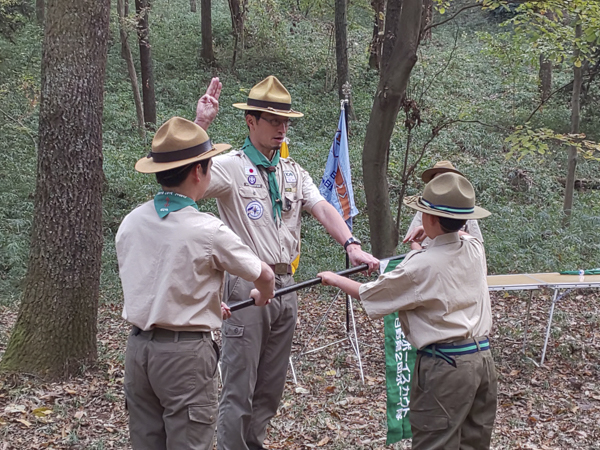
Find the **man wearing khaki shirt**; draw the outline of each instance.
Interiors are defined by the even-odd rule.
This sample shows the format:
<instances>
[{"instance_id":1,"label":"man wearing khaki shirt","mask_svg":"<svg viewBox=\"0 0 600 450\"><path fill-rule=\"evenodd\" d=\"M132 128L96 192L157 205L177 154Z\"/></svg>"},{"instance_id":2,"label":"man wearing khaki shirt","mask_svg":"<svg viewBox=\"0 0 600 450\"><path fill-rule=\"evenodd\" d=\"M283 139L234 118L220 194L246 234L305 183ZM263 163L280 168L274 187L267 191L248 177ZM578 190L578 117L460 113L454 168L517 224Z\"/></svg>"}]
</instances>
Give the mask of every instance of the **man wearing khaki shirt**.
<instances>
[{"instance_id":1,"label":"man wearing khaki shirt","mask_svg":"<svg viewBox=\"0 0 600 450\"><path fill-rule=\"evenodd\" d=\"M406 205L423 213L423 225L432 242L426 250L413 251L392 271L381 275L377 280L363 285L329 272L319 274L324 284L336 286L360 300L370 318L379 318L397 311L404 332L408 340L418 351L410 397L410 420L413 437L412 446L413 450L456 449L485 449L489 448L496 411L497 378L487 336L492 326L491 307L486 278L487 271L484 248L480 241L468 235L460 236L458 232L466 220L486 217L490 213L475 205L475 195L471 184L463 177L455 173L444 173L434 178L425 188L422 196L405 198Z\"/></svg>"},{"instance_id":2,"label":"man wearing khaki shirt","mask_svg":"<svg viewBox=\"0 0 600 450\"><path fill-rule=\"evenodd\" d=\"M116 247L124 295L123 318L134 326L127 343L124 384L129 416L131 442L134 450L212 450L217 416L217 378L218 348L211 338L211 332L221 326L222 315L231 315L225 305L220 306L225 271L237 275L256 287L251 293L257 305L265 305L273 295L274 277L271 269L257 258L226 225L212 215L199 212L195 202L202 197L210 181L211 157L231 147L224 144L212 144L204 130L192 122L176 117L166 122L155 134L150 155L138 161L135 169L143 173L155 173L163 189L154 199L138 207L125 217L116 235Z\"/></svg>"},{"instance_id":3,"label":"man wearing khaki shirt","mask_svg":"<svg viewBox=\"0 0 600 450\"><path fill-rule=\"evenodd\" d=\"M302 209L312 214L335 240L345 248L353 265L368 263L370 270L378 267L378 260L361 250L359 241L353 238L346 224L335 208L324 200L308 173L291 158L280 158L279 150L288 129L290 118L301 118L303 114L291 109L291 95L276 77L270 76L252 88L245 103L239 103L232 106L246 111L245 121L250 133L241 149L215 159L212 171L212 180L204 197L216 197L221 219L262 259L274 269L277 289L294 283L291 264L298 255L300 247L300 221ZM236 312L223 325L222 371L223 385L220 403L217 444L219 450L233 450L262 449L268 423L275 414L284 388L293 335L297 317L297 297L295 292L273 300L266 308L247 308ZM225 297L228 303L247 299L250 287L246 282L233 274L228 279ZM220 88L219 79L213 79L207 93L218 99ZM196 123L207 126L211 121L197 114Z\"/></svg>"}]
</instances>

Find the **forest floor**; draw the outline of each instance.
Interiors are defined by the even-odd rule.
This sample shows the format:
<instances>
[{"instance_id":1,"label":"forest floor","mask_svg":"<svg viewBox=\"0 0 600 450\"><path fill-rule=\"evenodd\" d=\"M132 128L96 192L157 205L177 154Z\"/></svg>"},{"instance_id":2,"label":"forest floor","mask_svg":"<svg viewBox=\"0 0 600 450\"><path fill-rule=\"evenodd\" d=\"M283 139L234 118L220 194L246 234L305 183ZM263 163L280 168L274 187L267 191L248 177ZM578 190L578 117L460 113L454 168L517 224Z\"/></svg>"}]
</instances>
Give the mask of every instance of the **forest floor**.
<instances>
[{"instance_id":1,"label":"forest floor","mask_svg":"<svg viewBox=\"0 0 600 450\"><path fill-rule=\"evenodd\" d=\"M588 291L574 291L560 302L556 312L545 366L538 367L522 355L523 329L527 297L493 294L494 329L492 333L492 344L499 377L498 413L492 443L493 449L600 449L600 295ZM355 308L365 379L362 384L355 356L347 341L293 360L298 384L293 383L291 371L279 412L272 422L265 445L269 449L401 449L410 447L408 441L385 447L385 391L383 341L383 321L371 322L360 308ZM45 449L128 449L128 431L122 384L124 352L128 327L120 317L121 305L105 303L99 311L99 362L82 376L61 382L45 382L29 376L0 376L0 450ZM300 314L293 352L297 356L303 347L316 348L344 337L345 322L343 301L338 299L315 338L307 342L314 326L324 314L331 301L326 292L316 290L305 294L300 300ZM539 360L550 300L550 292L536 292L531 309L528 355ZM10 330L16 317L16 307L1 307L0 312L0 351L4 350Z\"/></svg>"}]
</instances>

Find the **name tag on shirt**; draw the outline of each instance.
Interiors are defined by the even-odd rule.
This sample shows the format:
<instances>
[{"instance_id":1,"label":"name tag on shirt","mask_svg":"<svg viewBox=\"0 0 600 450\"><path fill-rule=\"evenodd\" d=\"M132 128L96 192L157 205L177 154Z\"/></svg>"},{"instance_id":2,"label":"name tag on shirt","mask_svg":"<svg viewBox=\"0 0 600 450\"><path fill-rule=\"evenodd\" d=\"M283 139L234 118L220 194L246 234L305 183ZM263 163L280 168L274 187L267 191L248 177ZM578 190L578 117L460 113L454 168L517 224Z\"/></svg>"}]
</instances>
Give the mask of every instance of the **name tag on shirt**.
<instances>
[{"instance_id":1,"label":"name tag on shirt","mask_svg":"<svg viewBox=\"0 0 600 450\"><path fill-rule=\"evenodd\" d=\"M294 184L298 183L297 182L296 174L292 171L285 171L284 174L285 179L286 183Z\"/></svg>"}]
</instances>

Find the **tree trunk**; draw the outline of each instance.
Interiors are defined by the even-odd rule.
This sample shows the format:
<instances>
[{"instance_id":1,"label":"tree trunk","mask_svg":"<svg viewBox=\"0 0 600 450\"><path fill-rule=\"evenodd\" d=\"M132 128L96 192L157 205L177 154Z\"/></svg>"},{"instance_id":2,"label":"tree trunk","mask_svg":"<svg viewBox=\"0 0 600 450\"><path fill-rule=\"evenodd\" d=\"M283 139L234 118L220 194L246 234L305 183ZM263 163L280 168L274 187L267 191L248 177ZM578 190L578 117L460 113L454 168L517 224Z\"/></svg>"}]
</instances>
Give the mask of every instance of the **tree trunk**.
<instances>
[{"instance_id":1,"label":"tree trunk","mask_svg":"<svg viewBox=\"0 0 600 450\"><path fill-rule=\"evenodd\" d=\"M194 13L197 11L197 5L196 0L190 0L190 11Z\"/></svg>"},{"instance_id":2,"label":"tree trunk","mask_svg":"<svg viewBox=\"0 0 600 450\"><path fill-rule=\"evenodd\" d=\"M571 146L568 151L568 166L563 209L564 214L563 219L563 226L568 227L570 222L570 218L572 210L577 161L577 147ZM571 134L579 134L580 116L580 104L581 88L583 80L582 71L583 64L579 60L579 67L576 63L573 70L574 76L571 105L572 110L571 117ZM575 26L575 35L576 39L580 39L582 35L582 28L580 23ZM575 45L574 56L576 62L581 57L580 49Z\"/></svg>"},{"instance_id":3,"label":"tree trunk","mask_svg":"<svg viewBox=\"0 0 600 450\"><path fill-rule=\"evenodd\" d=\"M421 31L430 25L431 25L433 16L433 0L423 0L423 6L421 22ZM430 28L425 31L426 32L422 32L420 37L421 41L430 40L432 35L432 29Z\"/></svg>"},{"instance_id":4,"label":"tree trunk","mask_svg":"<svg viewBox=\"0 0 600 450\"><path fill-rule=\"evenodd\" d=\"M214 50L213 52L212 34L211 11L211 0L201 0L201 34L202 42L201 57L207 62L211 63L215 61Z\"/></svg>"},{"instance_id":5,"label":"tree trunk","mask_svg":"<svg viewBox=\"0 0 600 450\"><path fill-rule=\"evenodd\" d=\"M390 138L395 124L399 109L407 87L411 72L417 60L417 50L419 42L420 28L423 0L389 0L386 16L386 29L380 79L366 132L363 154L363 173L370 229L371 242L373 254L378 257L385 257L393 254L398 242L398 233L392 217L387 176ZM403 34L398 35L397 29Z\"/></svg>"},{"instance_id":6,"label":"tree trunk","mask_svg":"<svg viewBox=\"0 0 600 450\"><path fill-rule=\"evenodd\" d=\"M385 0L371 0L371 5L374 10L374 23L373 34L369 52L370 52L369 59L369 67L372 69L379 70L381 59L384 29L385 19L384 21L385 9Z\"/></svg>"},{"instance_id":7,"label":"tree trunk","mask_svg":"<svg viewBox=\"0 0 600 450\"><path fill-rule=\"evenodd\" d=\"M153 64L151 54L151 47L149 41L149 20L150 0L135 0L136 10L139 17L137 26L140 54L140 58L143 100L144 118L146 124L156 124L156 106L153 71Z\"/></svg>"},{"instance_id":8,"label":"tree trunk","mask_svg":"<svg viewBox=\"0 0 600 450\"><path fill-rule=\"evenodd\" d=\"M44 21L45 7L45 0L35 0L36 19L38 23L38 24L43 25Z\"/></svg>"},{"instance_id":9,"label":"tree trunk","mask_svg":"<svg viewBox=\"0 0 600 450\"><path fill-rule=\"evenodd\" d=\"M551 93L552 83L552 62L545 58L544 54L540 54L539 82L539 85L541 97L541 102L546 102L549 98Z\"/></svg>"},{"instance_id":10,"label":"tree trunk","mask_svg":"<svg viewBox=\"0 0 600 450\"><path fill-rule=\"evenodd\" d=\"M238 58L238 55L244 47L244 23L247 10L247 0L241 0L244 2L240 4L240 0L228 0L232 23L232 29L234 36L234 46L232 60L232 68L234 68Z\"/></svg>"},{"instance_id":11,"label":"tree trunk","mask_svg":"<svg viewBox=\"0 0 600 450\"><path fill-rule=\"evenodd\" d=\"M140 138L144 139L145 135L144 116L141 98L139 90L137 75L130 47L128 41L128 34L124 25L125 13L125 6L123 0L117 0L117 10L120 20L119 25L121 44L121 55L126 63L133 93L136 112L138 131Z\"/></svg>"},{"instance_id":12,"label":"tree trunk","mask_svg":"<svg viewBox=\"0 0 600 450\"><path fill-rule=\"evenodd\" d=\"M31 373L52 377L77 373L96 359L97 308L99 293L102 244L102 127L103 93L109 31L110 0L50 0L46 6L46 24L43 43L38 160L32 235L28 268L20 310L1 366L4 370Z\"/></svg>"},{"instance_id":13,"label":"tree trunk","mask_svg":"<svg viewBox=\"0 0 600 450\"><path fill-rule=\"evenodd\" d=\"M345 83L350 81L348 58L347 24L347 0L335 0L335 31L336 53L337 80L338 82L338 96L340 100L345 98L342 87ZM352 114L352 108L349 103L347 106L347 113L350 117Z\"/></svg>"}]
</instances>

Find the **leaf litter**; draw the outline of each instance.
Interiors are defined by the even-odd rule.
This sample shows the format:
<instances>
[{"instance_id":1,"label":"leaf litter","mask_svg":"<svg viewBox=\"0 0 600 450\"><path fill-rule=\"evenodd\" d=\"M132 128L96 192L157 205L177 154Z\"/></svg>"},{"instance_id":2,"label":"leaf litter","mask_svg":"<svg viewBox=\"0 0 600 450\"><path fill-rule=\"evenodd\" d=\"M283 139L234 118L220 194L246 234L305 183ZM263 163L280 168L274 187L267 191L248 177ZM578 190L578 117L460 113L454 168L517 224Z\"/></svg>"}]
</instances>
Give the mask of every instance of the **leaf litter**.
<instances>
[{"instance_id":1,"label":"leaf litter","mask_svg":"<svg viewBox=\"0 0 600 450\"><path fill-rule=\"evenodd\" d=\"M492 449L600 449L600 295L593 291L575 290L557 304L545 365L537 368L543 344L551 299L551 291L536 292L532 303L525 357L522 353L527 294L515 295L492 293L494 328L491 335L494 357L499 378L498 411L492 442ZM370 321L357 302L353 303L364 376L362 383L355 353L347 340L310 353L306 353L346 337L345 305L342 298L337 299L331 312L323 317L333 295L331 291L314 289L301 294L299 316L293 348L293 367L299 384L294 384L292 371L288 369L288 379L279 410L268 431L265 447L272 449L410 449L409 440L385 447L385 415L386 402L384 368L383 321ZM49 382L26 375L0 375L0 450L41 449L129 449L127 417L123 396L124 352L129 327L120 317L121 305L104 303L99 310L99 359L96 366L88 369L83 375L60 382ZM4 306L0 308L0 351L4 351L10 331L16 317L17 308ZM309 342L314 327L323 318L323 323Z\"/></svg>"}]
</instances>

